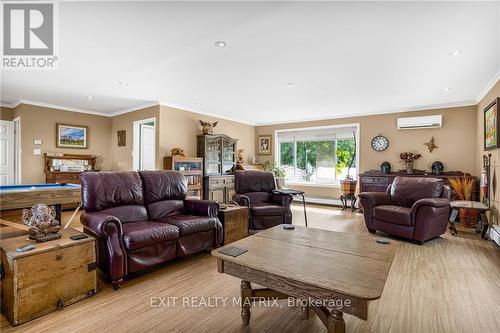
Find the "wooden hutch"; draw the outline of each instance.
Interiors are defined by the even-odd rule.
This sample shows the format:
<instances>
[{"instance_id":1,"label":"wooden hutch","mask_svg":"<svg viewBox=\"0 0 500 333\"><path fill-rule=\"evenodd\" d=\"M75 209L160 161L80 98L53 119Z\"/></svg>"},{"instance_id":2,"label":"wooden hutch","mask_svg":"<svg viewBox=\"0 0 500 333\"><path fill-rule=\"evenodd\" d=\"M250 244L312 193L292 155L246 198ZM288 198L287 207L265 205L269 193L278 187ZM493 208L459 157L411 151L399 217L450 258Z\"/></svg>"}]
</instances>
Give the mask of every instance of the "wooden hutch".
<instances>
[{"instance_id":1,"label":"wooden hutch","mask_svg":"<svg viewBox=\"0 0 500 333\"><path fill-rule=\"evenodd\" d=\"M222 134L217 135L198 135L197 139L197 156L203 158L204 174L203 198L205 199L218 201L224 203L230 203L235 192L235 178L234 174L236 170L237 156L236 152L237 140Z\"/></svg>"},{"instance_id":2,"label":"wooden hutch","mask_svg":"<svg viewBox=\"0 0 500 333\"><path fill-rule=\"evenodd\" d=\"M49 154L45 153L45 166L44 171L46 175L46 183L67 183L80 184L80 174L85 171L95 171L96 157L93 155L71 154Z\"/></svg>"},{"instance_id":3,"label":"wooden hutch","mask_svg":"<svg viewBox=\"0 0 500 333\"><path fill-rule=\"evenodd\" d=\"M174 170L179 172L183 174L186 178L188 186L188 190L187 197L192 198L201 199L203 195L203 159L199 158L176 156L164 156L164 170Z\"/></svg>"}]
</instances>

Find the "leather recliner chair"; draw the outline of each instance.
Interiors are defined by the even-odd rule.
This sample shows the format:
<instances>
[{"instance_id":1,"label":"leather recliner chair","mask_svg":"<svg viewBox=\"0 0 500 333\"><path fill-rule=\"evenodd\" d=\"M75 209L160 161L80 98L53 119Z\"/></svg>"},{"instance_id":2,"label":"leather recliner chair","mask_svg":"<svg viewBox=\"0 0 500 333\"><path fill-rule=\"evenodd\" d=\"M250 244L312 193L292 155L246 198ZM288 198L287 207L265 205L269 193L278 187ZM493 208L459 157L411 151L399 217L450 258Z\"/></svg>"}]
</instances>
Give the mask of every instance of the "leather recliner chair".
<instances>
[{"instance_id":1,"label":"leather recliner chair","mask_svg":"<svg viewBox=\"0 0 500 333\"><path fill-rule=\"evenodd\" d=\"M249 207L249 224L250 234L258 230L262 230L273 227L280 224L291 224L292 216L290 206L293 200L292 195L282 195L272 193L276 188L273 174L271 172L257 171L249 170L251 171L237 171L235 175L235 189L236 193L233 199L241 206Z\"/></svg>"},{"instance_id":2,"label":"leather recliner chair","mask_svg":"<svg viewBox=\"0 0 500 333\"><path fill-rule=\"evenodd\" d=\"M365 222L369 232L373 233L377 230L412 240L421 245L427 240L438 237L446 232L451 208L450 204L451 190L449 186L445 185L441 179L416 177L402 177L398 176L387 189L386 193L374 192L359 193L360 203L363 209Z\"/></svg>"},{"instance_id":3,"label":"leather recliner chair","mask_svg":"<svg viewBox=\"0 0 500 333\"><path fill-rule=\"evenodd\" d=\"M114 288L118 289L124 278L130 274L186 255L220 245L222 238L222 226L217 216L220 205L214 201L186 199L187 186L185 177L176 171L144 171L138 172L128 171L126 172L84 172L80 177L82 188L82 204L85 211L80 218L85 233L96 237L98 267L111 281Z\"/></svg>"}]
</instances>

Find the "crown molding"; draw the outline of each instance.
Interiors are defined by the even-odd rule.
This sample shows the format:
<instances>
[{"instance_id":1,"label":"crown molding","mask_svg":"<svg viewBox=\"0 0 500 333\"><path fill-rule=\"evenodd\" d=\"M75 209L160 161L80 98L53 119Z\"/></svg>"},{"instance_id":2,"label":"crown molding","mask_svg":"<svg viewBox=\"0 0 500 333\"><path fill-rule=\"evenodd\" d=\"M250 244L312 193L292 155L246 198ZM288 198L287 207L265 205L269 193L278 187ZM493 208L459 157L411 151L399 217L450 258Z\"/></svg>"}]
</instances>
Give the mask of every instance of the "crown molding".
<instances>
[{"instance_id":1,"label":"crown molding","mask_svg":"<svg viewBox=\"0 0 500 333\"><path fill-rule=\"evenodd\" d=\"M160 106L163 106L177 109L181 111L185 111L202 115L204 115L216 118L235 122L253 126L256 126L256 123L246 121L231 117L223 116L208 112L202 111L198 109L192 110L194 109L188 109L188 108L181 105L177 105L172 103L160 101Z\"/></svg>"},{"instance_id":2,"label":"crown molding","mask_svg":"<svg viewBox=\"0 0 500 333\"><path fill-rule=\"evenodd\" d=\"M474 106L478 103L472 100L467 101L453 103L439 104L428 105L410 108L402 109L397 109L382 111L377 111L361 113L353 114L343 114L336 116L330 116L311 118L306 118L282 122L276 122L256 123L255 126L267 126L272 125L287 124L319 121L362 117L369 116L384 115L389 114L411 112L442 109L458 107L470 106Z\"/></svg>"},{"instance_id":3,"label":"crown molding","mask_svg":"<svg viewBox=\"0 0 500 333\"><path fill-rule=\"evenodd\" d=\"M483 89L478 96L475 101L476 104L479 104L481 101L494 86L500 79L500 69L490 80Z\"/></svg>"},{"instance_id":4,"label":"crown molding","mask_svg":"<svg viewBox=\"0 0 500 333\"><path fill-rule=\"evenodd\" d=\"M106 116L111 117L112 117L124 114L142 109L149 107L161 105L160 104L158 101L152 101L154 102L150 102L133 107L128 108L120 110L110 113L105 114Z\"/></svg>"}]
</instances>

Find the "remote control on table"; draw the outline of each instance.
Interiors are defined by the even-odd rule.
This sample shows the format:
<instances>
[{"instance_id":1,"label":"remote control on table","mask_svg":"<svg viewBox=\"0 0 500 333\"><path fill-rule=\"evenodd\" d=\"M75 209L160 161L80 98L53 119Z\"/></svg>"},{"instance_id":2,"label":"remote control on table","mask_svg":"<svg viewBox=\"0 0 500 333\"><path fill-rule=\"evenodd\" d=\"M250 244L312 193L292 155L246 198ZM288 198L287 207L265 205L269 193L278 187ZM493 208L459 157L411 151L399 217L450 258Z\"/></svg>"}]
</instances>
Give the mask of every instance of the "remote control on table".
<instances>
[{"instance_id":1,"label":"remote control on table","mask_svg":"<svg viewBox=\"0 0 500 333\"><path fill-rule=\"evenodd\" d=\"M286 224L284 226L283 224L283 229L288 230L292 230L296 227L294 225Z\"/></svg>"},{"instance_id":2,"label":"remote control on table","mask_svg":"<svg viewBox=\"0 0 500 333\"><path fill-rule=\"evenodd\" d=\"M19 252L25 252L30 251L36 248L36 246L32 244L28 244L26 245L25 245L21 247L16 248L16 251Z\"/></svg>"},{"instance_id":3,"label":"remote control on table","mask_svg":"<svg viewBox=\"0 0 500 333\"><path fill-rule=\"evenodd\" d=\"M70 237L70 239L75 241L78 240L88 238L88 235L81 233L83 234L74 235Z\"/></svg>"}]
</instances>

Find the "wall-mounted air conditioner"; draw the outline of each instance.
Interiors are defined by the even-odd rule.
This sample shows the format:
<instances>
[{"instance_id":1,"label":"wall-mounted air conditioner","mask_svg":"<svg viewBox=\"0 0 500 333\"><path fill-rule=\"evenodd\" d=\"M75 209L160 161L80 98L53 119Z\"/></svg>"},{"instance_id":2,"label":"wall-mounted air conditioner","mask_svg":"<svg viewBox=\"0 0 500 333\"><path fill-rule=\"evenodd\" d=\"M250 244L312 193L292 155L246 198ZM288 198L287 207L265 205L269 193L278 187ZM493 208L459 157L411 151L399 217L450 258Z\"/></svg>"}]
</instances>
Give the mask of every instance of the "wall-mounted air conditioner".
<instances>
[{"instance_id":1,"label":"wall-mounted air conditioner","mask_svg":"<svg viewBox=\"0 0 500 333\"><path fill-rule=\"evenodd\" d=\"M398 130L414 129L433 128L438 128L442 127L442 115L431 115L433 116L410 117L398 118L397 121Z\"/></svg>"}]
</instances>

